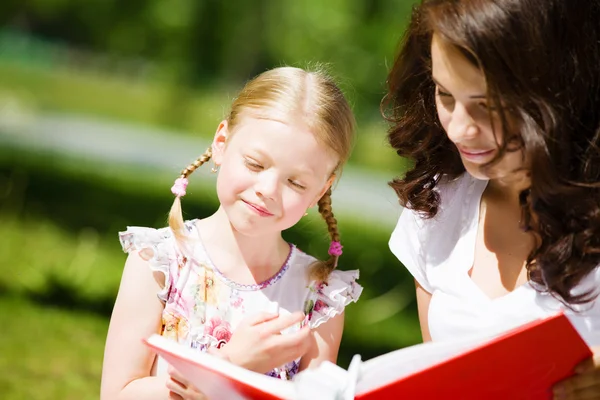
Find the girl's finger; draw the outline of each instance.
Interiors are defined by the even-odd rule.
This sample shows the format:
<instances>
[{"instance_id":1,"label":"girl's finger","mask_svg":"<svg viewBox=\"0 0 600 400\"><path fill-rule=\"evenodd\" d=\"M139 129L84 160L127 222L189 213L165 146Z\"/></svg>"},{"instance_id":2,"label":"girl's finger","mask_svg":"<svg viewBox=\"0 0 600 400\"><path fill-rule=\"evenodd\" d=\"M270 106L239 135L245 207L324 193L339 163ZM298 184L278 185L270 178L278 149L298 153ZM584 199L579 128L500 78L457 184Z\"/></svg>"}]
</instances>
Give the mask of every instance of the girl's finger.
<instances>
[{"instance_id":1,"label":"girl's finger","mask_svg":"<svg viewBox=\"0 0 600 400\"><path fill-rule=\"evenodd\" d=\"M188 385L189 387L189 382L179 371L172 367L168 368L168 373L171 378L178 383L185 389Z\"/></svg>"},{"instance_id":2,"label":"girl's finger","mask_svg":"<svg viewBox=\"0 0 600 400\"><path fill-rule=\"evenodd\" d=\"M311 338L311 333L310 329L307 325L296 332L274 337L271 339L273 345L294 358L300 357L305 354L309 346Z\"/></svg>"},{"instance_id":3,"label":"girl's finger","mask_svg":"<svg viewBox=\"0 0 600 400\"><path fill-rule=\"evenodd\" d=\"M169 394L168 400L184 400L182 396L174 392L170 391Z\"/></svg>"},{"instance_id":4,"label":"girl's finger","mask_svg":"<svg viewBox=\"0 0 600 400\"><path fill-rule=\"evenodd\" d=\"M182 396L186 393L187 386L176 380L171 377L166 382L166 386L168 390Z\"/></svg>"},{"instance_id":5,"label":"girl's finger","mask_svg":"<svg viewBox=\"0 0 600 400\"><path fill-rule=\"evenodd\" d=\"M300 322L304 319L304 314L301 312L294 312L294 313L283 315L281 315L277 318L264 324L269 326L264 326L270 333L275 334L279 334L283 330L291 326Z\"/></svg>"},{"instance_id":6,"label":"girl's finger","mask_svg":"<svg viewBox=\"0 0 600 400\"><path fill-rule=\"evenodd\" d=\"M252 326L267 322L273 319L278 317L278 314L271 313L265 312L259 312L259 313L249 316L245 321L245 322L248 326Z\"/></svg>"}]
</instances>

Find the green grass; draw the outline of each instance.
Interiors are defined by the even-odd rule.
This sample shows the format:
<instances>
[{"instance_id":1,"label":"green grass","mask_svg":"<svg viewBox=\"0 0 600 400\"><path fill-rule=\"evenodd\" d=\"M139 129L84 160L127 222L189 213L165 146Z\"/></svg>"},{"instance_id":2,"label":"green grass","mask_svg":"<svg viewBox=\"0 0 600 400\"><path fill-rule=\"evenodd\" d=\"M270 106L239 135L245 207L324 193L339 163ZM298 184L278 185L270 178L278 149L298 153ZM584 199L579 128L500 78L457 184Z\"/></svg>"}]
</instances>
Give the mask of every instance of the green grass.
<instances>
[{"instance_id":1,"label":"green grass","mask_svg":"<svg viewBox=\"0 0 600 400\"><path fill-rule=\"evenodd\" d=\"M100 307L111 301L116 294L125 257L119 250L116 234L111 244L106 238L102 238L92 229L83 229L78 232L68 232L49 221L40 219L19 220L5 215L0 220L0 235L3 239L0 243L0 285L12 294L50 300L54 302L66 304L70 301L76 302L75 306L82 308L97 303L98 309L91 311L103 312Z\"/></svg>"},{"instance_id":2,"label":"green grass","mask_svg":"<svg viewBox=\"0 0 600 400\"><path fill-rule=\"evenodd\" d=\"M0 333L0 390L2 399L11 400L75 400L98 399L104 340L107 327L107 320L94 315L50 307L21 298L0 296L0 314L6 317Z\"/></svg>"}]
</instances>

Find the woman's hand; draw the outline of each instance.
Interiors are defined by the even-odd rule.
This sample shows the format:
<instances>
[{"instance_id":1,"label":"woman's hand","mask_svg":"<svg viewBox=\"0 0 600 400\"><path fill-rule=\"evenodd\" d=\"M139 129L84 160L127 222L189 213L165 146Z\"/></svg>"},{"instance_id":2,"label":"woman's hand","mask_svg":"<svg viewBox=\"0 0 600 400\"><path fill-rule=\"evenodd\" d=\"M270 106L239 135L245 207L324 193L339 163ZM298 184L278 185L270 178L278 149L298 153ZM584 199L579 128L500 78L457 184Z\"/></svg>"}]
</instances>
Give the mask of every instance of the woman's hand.
<instances>
[{"instance_id":1,"label":"woman's hand","mask_svg":"<svg viewBox=\"0 0 600 400\"><path fill-rule=\"evenodd\" d=\"M586 360L577 366L575 370L576 374L554 386L553 391L555 400L583 400L600 399L600 348L595 348L593 357Z\"/></svg>"},{"instance_id":2,"label":"woman's hand","mask_svg":"<svg viewBox=\"0 0 600 400\"><path fill-rule=\"evenodd\" d=\"M206 396L204 395L196 388L173 367L169 365L167 370L168 374L166 385L169 391L169 400L207 400Z\"/></svg>"},{"instance_id":3,"label":"woman's hand","mask_svg":"<svg viewBox=\"0 0 600 400\"><path fill-rule=\"evenodd\" d=\"M256 372L264 373L301 357L306 353L310 346L311 334L308 325L293 333L280 334L280 332L287 328L299 323L305 318L302 312L296 312L291 314L281 315L266 313L261 313L255 316L251 316L242 321L233 334L229 342L217 351L222 356L235 364Z\"/></svg>"}]
</instances>

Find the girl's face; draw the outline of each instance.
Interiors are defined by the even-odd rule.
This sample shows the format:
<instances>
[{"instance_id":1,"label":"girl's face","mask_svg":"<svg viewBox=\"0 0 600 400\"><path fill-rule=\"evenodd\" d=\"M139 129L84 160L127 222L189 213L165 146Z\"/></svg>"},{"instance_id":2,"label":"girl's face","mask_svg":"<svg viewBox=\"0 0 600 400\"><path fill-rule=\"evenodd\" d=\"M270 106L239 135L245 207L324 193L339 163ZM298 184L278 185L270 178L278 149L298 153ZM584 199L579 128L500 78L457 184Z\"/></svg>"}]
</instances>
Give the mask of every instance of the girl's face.
<instances>
[{"instance_id":1,"label":"girl's face","mask_svg":"<svg viewBox=\"0 0 600 400\"><path fill-rule=\"evenodd\" d=\"M522 151L507 151L499 162L484 171L481 167L496 157L502 142L502 123L497 113L487 101L487 86L483 72L475 66L455 47L445 42L434 33L432 40L431 50L433 79L436 85L436 106L439 119L450 140L456 145L465 168L467 172L477 179L492 179L509 180L521 176L522 172L515 173L515 170L522 168L524 164ZM498 134L494 135L494 129Z\"/></svg>"},{"instance_id":2,"label":"girl's face","mask_svg":"<svg viewBox=\"0 0 600 400\"><path fill-rule=\"evenodd\" d=\"M272 120L258 119L246 116L233 132L229 131L226 120L220 124L213 143L213 159L220 168L217 184L217 192L219 200L233 227L238 232L249 235L258 235L269 232L283 231L297 223L309 207L314 206L334 180L333 172L340 159L331 151L318 143L313 133L304 126L295 124L286 124Z\"/></svg>"}]
</instances>

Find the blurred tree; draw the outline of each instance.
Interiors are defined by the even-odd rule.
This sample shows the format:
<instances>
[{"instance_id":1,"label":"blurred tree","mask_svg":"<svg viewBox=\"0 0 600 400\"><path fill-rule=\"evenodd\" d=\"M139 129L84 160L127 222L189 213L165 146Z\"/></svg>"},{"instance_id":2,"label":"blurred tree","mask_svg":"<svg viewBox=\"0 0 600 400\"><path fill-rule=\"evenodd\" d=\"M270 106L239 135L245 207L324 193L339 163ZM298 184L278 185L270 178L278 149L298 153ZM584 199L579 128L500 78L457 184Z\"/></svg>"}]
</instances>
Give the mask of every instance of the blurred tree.
<instances>
[{"instance_id":1,"label":"blurred tree","mask_svg":"<svg viewBox=\"0 0 600 400\"><path fill-rule=\"evenodd\" d=\"M302 1L278 0L230 1L208 0L129 0L125 2L114 0L24 0L4 0L0 5L0 24L54 41L60 41L74 47L121 57L150 60L158 65L159 78L172 82L176 88L170 93L165 114L171 122L186 119L185 104L191 89L206 88L225 84L237 86L263 70L282 64L304 66L313 62L330 64L354 103L360 117L374 113L384 92L384 81L388 66L386 62L392 58L414 0L306 0Z\"/></svg>"}]
</instances>

